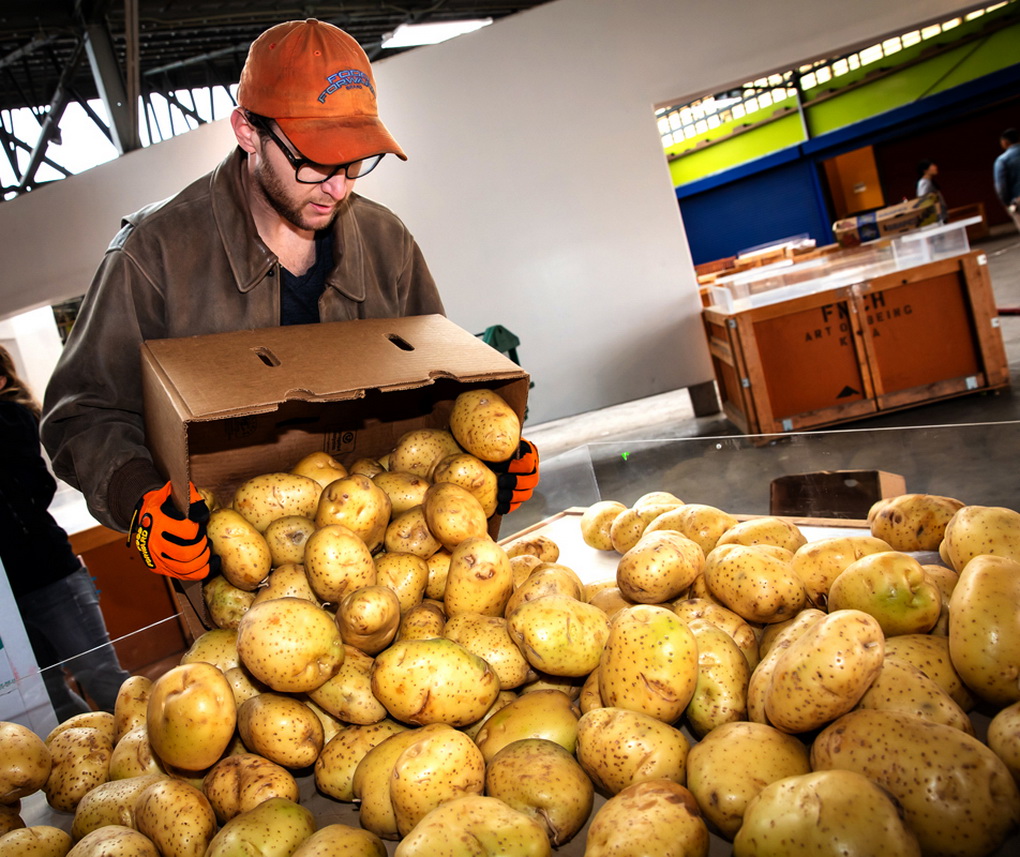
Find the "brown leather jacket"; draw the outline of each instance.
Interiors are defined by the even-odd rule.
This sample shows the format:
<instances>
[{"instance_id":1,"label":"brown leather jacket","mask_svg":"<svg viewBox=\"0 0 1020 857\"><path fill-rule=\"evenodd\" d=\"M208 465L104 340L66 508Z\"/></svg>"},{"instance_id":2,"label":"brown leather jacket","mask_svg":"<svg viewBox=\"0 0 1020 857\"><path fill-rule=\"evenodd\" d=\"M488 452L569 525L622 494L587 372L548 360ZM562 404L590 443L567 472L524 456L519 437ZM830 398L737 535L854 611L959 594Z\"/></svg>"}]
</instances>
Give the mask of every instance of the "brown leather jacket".
<instances>
[{"instance_id":1,"label":"brown leather jacket","mask_svg":"<svg viewBox=\"0 0 1020 857\"><path fill-rule=\"evenodd\" d=\"M134 505L144 492L163 483L144 445L139 347L144 340L277 326L280 322L279 262L258 236L241 181L246 156L238 148L212 171L177 194L127 217L102 260L45 394L42 437L56 474L83 493L93 517L113 529L127 530ZM445 312L437 289L416 242L401 221L385 207L352 192L334 225L334 265L319 303L321 321L397 317Z\"/></svg>"}]
</instances>

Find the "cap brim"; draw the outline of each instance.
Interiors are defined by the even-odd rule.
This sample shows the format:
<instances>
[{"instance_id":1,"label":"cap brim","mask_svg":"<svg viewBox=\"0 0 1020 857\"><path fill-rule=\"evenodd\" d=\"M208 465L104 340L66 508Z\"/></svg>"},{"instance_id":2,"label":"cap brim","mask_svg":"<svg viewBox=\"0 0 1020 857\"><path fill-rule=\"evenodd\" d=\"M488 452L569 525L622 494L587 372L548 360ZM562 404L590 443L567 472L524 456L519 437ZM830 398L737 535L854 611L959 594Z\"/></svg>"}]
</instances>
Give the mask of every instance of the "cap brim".
<instances>
[{"instance_id":1,"label":"cap brim","mask_svg":"<svg viewBox=\"0 0 1020 857\"><path fill-rule=\"evenodd\" d=\"M275 118L276 123L303 156L318 163L327 164L345 163L380 154L393 154L403 160L407 160L405 153L378 118L370 116L347 118L343 120L316 118Z\"/></svg>"}]
</instances>

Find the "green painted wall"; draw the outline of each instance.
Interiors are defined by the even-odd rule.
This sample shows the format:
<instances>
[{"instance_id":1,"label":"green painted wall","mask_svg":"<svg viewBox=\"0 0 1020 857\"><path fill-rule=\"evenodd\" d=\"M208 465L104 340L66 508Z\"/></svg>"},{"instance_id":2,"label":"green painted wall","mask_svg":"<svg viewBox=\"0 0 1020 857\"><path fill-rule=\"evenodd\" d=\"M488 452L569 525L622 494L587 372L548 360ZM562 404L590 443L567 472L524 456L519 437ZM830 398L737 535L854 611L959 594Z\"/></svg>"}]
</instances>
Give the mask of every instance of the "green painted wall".
<instances>
[{"instance_id":1,"label":"green painted wall","mask_svg":"<svg viewBox=\"0 0 1020 857\"><path fill-rule=\"evenodd\" d=\"M808 104L805 113L811 136L818 136L959 85L1015 64L1020 53L1020 21L1010 26L894 72L814 105ZM701 146L670 161L669 166L674 186L680 186L805 141L801 120L796 111L788 108L775 111L772 115L787 113L783 117L733 136L733 131L745 127L746 118L727 123L697 139L666 149L667 155L679 154L685 146L700 142ZM834 79L841 89L864 80L879 66L909 63L931 49L930 40ZM937 39L944 44L951 36L957 41L986 27L992 14L961 25ZM1007 7L1001 11L1016 19L1016 7Z\"/></svg>"}]
</instances>

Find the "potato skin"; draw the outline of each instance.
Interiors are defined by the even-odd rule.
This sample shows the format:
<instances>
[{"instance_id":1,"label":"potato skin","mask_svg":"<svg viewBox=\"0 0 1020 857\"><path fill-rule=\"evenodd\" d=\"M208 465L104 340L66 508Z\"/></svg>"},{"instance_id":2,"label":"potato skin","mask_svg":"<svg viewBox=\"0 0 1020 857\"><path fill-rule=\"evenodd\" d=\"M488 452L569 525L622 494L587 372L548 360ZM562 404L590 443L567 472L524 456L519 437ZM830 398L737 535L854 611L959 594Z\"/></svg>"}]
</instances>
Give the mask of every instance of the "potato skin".
<instances>
[{"instance_id":1,"label":"potato skin","mask_svg":"<svg viewBox=\"0 0 1020 857\"><path fill-rule=\"evenodd\" d=\"M50 825L33 825L33 826L10 831L0 836L0 853L8 857L65 857L72 847L72 840L68 833L61 829Z\"/></svg>"},{"instance_id":2,"label":"potato skin","mask_svg":"<svg viewBox=\"0 0 1020 857\"><path fill-rule=\"evenodd\" d=\"M641 854L669 854L678 857L705 857L709 852L709 832L693 795L683 786L667 779L653 779L631 785L608 800L594 815L587 834L585 857L608 857L612 855L633 853L634 842L641 842Z\"/></svg>"},{"instance_id":3,"label":"potato skin","mask_svg":"<svg viewBox=\"0 0 1020 857\"><path fill-rule=\"evenodd\" d=\"M920 857L921 851L916 835L903 820L900 808L895 799L865 776L852 771L826 770L793 776L767 785L748 804L742 825L734 839L733 857L748 857L780 851L821 855L880 854L890 857Z\"/></svg>"},{"instance_id":4,"label":"potato skin","mask_svg":"<svg viewBox=\"0 0 1020 857\"><path fill-rule=\"evenodd\" d=\"M483 388L461 392L456 398L449 419L451 433L462 448L483 461L494 462L504 462L517 452L520 444L521 431L520 420L517 414L501 396L493 390Z\"/></svg>"},{"instance_id":5,"label":"potato skin","mask_svg":"<svg viewBox=\"0 0 1020 857\"><path fill-rule=\"evenodd\" d=\"M869 520L871 535L888 543L893 550L906 552L917 551L937 551L943 539L947 524L964 503L954 498L938 495L916 494L905 494L890 498L874 511Z\"/></svg>"},{"instance_id":6,"label":"potato skin","mask_svg":"<svg viewBox=\"0 0 1020 857\"><path fill-rule=\"evenodd\" d=\"M707 587L716 598L747 621L762 623L771 623L783 621L796 615L806 603L807 591L793 569L792 561L793 553L786 549L764 544L746 545L731 544L717 546L705 558L704 579Z\"/></svg>"},{"instance_id":7,"label":"potato skin","mask_svg":"<svg viewBox=\"0 0 1020 857\"><path fill-rule=\"evenodd\" d=\"M98 728L85 726L63 729L50 740L49 747L52 758L52 764L43 790L50 806L60 811L73 812L81 799L94 787L109 780L109 764L113 751L113 745L108 735Z\"/></svg>"},{"instance_id":8,"label":"potato skin","mask_svg":"<svg viewBox=\"0 0 1020 857\"><path fill-rule=\"evenodd\" d=\"M11 804L41 789L48 779L52 763L51 752L42 739L27 727L15 722L3 721L0 725L0 745L3 749L0 765L0 804Z\"/></svg>"},{"instance_id":9,"label":"potato skin","mask_svg":"<svg viewBox=\"0 0 1020 857\"><path fill-rule=\"evenodd\" d=\"M691 743L678 728L645 714L620 708L608 707L594 709L582 715L577 724L577 759L596 786L610 794L616 794L634 783L646 780L664 778L683 785L686 781L686 765Z\"/></svg>"},{"instance_id":10,"label":"potato skin","mask_svg":"<svg viewBox=\"0 0 1020 857\"><path fill-rule=\"evenodd\" d=\"M215 813L210 803L200 789L183 780L164 778L150 785L137 797L135 805L135 822L138 830L155 843L161 854L172 854L176 857L202 857L217 828Z\"/></svg>"},{"instance_id":11,"label":"potato skin","mask_svg":"<svg viewBox=\"0 0 1020 857\"><path fill-rule=\"evenodd\" d=\"M1020 700L1020 611L1016 608L1020 600L1020 561L1001 556L982 554L971 559L964 568L950 599L949 622L949 651L954 667L968 687L981 698L1001 707Z\"/></svg>"},{"instance_id":12,"label":"potato skin","mask_svg":"<svg viewBox=\"0 0 1020 857\"><path fill-rule=\"evenodd\" d=\"M771 723L781 730L793 733L809 731L828 723L853 708L881 670L884 656L884 638L879 623L868 614L854 610L841 610L829 614L808 627L803 634L780 655L774 666L765 701L765 713Z\"/></svg>"},{"instance_id":13,"label":"potato skin","mask_svg":"<svg viewBox=\"0 0 1020 857\"><path fill-rule=\"evenodd\" d=\"M767 724L744 721L737 721L721 725L692 746L687 758L687 786L695 796L704 815L711 825L727 839L732 839L741 825L745 809L752 798L768 783L810 771L808 748L800 739Z\"/></svg>"},{"instance_id":14,"label":"potato skin","mask_svg":"<svg viewBox=\"0 0 1020 857\"><path fill-rule=\"evenodd\" d=\"M863 709L847 713L823 729L813 741L810 757L813 770L837 768L861 773L894 795L904 807L906 820L918 837L923 854L935 857L978 857L995 851L1020 820L1020 793L1006 765L985 744L955 728L898 712Z\"/></svg>"},{"instance_id":15,"label":"potato skin","mask_svg":"<svg viewBox=\"0 0 1020 857\"><path fill-rule=\"evenodd\" d=\"M285 797L297 802L299 798L299 791L296 779L286 768L254 753L242 753L224 758L211 768L203 779L202 789L214 810L217 819L221 825L235 816L252 808L269 797Z\"/></svg>"},{"instance_id":16,"label":"potato skin","mask_svg":"<svg viewBox=\"0 0 1020 857\"><path fill-rule=\"evenodd\" d=\"M67 853L67 857L161 857L160 853L153 842L137 830L120 825L109 825L91 832L78 841Z\"/></svg>"}]
</instances>

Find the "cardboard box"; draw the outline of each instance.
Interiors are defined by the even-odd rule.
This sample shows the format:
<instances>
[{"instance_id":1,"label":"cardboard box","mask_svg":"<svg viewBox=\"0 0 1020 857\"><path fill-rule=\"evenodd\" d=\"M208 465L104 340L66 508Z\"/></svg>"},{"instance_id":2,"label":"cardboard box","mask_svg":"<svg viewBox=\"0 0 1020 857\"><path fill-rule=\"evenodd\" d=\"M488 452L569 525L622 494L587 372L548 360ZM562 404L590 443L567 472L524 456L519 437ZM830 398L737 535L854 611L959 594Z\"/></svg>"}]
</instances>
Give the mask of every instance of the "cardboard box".
<instances>
[{"instance_id":1,"label":"cardboard box","mask_svg":"<svg viewBox=\"0 0 1020 857\"><path fill-rule=\"evenodd\" d=\"M903 475L877 470L837 470L785 475L772 480L770 487L770 511L772 515L817 518L866 520L871 506L878 500L907 493Z\"/></svg>"},{"instance_id":2,"label":"cardboard box","mask_svg":"<svg viewBox=\"0 0 1020 857\"><path fill-rule=\"evenodd\" d=\"M441 315L377 319L240 331L184 338L148 341L142 345L141 361L147 442L158 468L173 482L175 499L182 508L189 482L212 491L221 503L229 503L239 484L261 473L289 471L300 458L314 451L326 451L346 465L363 456L378 457L390 451L405 432L420 428L447 428L454 400L464 390L482 386L497 391L524 421L530 377L518 364ZM200 593L189 591L188 597L205 623ZM499 519L489 521L493 538L498 535Z\"/></svg>"},{"instance_id":3,"label":"cardboard box","mask_svg":"<svg viewBox=\"0 0 1020 857\"><path fill-rule=\"evenodd\" d=\"M904 233L938 222L940 217L944 213L937 194L930 194L924 197L907 200L901 203L864 214L839 220L833 226L833 233L837 243L843 247L854 247L866 242Z\"/></svg>"}]
</instances>

